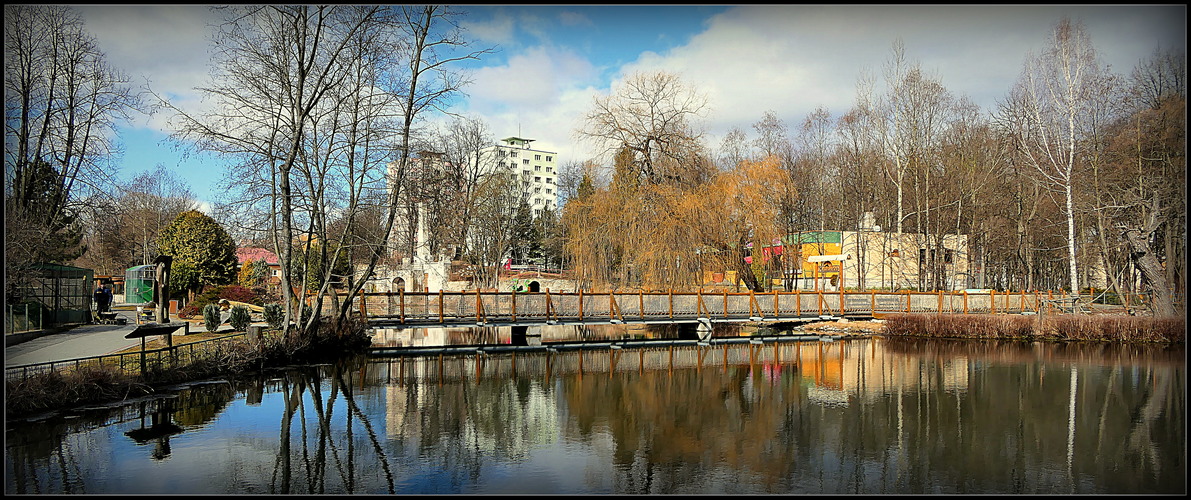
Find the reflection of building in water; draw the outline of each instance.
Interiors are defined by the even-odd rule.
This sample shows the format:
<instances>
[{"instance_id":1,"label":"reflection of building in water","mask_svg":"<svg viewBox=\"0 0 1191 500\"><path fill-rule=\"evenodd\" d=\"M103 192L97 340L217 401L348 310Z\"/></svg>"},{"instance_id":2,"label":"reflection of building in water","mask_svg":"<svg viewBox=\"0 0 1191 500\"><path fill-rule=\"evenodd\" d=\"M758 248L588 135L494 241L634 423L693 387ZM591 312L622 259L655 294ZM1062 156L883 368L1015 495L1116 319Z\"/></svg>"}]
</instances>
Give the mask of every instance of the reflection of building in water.
<instances>
[{"instance_id":1,"label":"reflection of building in water","mask_svg":"<svg viewBox=\"0 0 1191 500\"><path fill-rule=\"evenodd\" d=\"M802 346L798 349L799 369L801 376L811 381L816 390L808 393L814 397L822 397L824 403L838 403L841 393L870 399L909 390L917 391L924 387L943 387L947 392L966 393L969 381L970 361L965 357L957 357L944 360L934 357L911 356L890 351L881 347L882 340L874 338L864 341L823 342Z\"/></svg>"},{"instance_id":2,"label":"reflection of building in water","mask_svg":"<svg viewBox=\"0 0 1191 500\"><path fill-rule=\"evenodd\" d=\"M415 443L437 429L457 428L456 436L467 441L478 452L500 456L526 456L534 447L554 442L560 434L558 408L565 405L558 401L550 387L538 381L519 383L517 378L496 376L484 379L484 387L476 390L477 381L466 376L441 381L437 374L439 368L437 356L391 360L385 364L391 373L385 386L386 402L386 436L391 439L401 438ZM466 374L475 370L476 359L455 357L447 363Z\"/></svg>"}]
</instances>

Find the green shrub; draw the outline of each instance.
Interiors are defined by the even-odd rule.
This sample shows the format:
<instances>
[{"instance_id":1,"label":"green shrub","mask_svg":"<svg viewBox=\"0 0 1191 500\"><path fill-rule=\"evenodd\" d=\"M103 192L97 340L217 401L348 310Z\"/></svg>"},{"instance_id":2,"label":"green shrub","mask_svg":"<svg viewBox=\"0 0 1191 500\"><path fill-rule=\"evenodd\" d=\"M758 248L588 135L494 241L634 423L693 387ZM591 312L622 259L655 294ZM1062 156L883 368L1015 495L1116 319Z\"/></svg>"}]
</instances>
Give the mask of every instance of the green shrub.
<instances>
[{"instance_id":1,"label":"green shrub","mask_svg":"<svg viewBox=\"0 0 1191 500\"><path fill-rule=\"evenodd\" d=\"M284 318L284 309L279 303L271 303L266 305L265 305L262 315L265 322L273 329L281 329Z\"/></svg>"},{"instance_id":2,"label":"green shrub","mask_svg":"<svg viewBox=\"0 0 1191 500\"><path fill-rule=\"evenodd\" d=\"M207 332L215 332L221 323L221 312L219 306L210 302L203 309L203 315L204 325Z\"/></svg>"},{"instance_id":3,"label":"green shrub","mask_svg":"<svg viewBox=\"0 0 1191 500\"><path fill-rule=\"evenodd\" d=\"M251 322L251 319L249 310L246 306L238 305L231 308L230 312L230 316L228 321L234 331L245 331Z\"/></svg>"},{"instance_id":4,"label":"green shrub","mask_svg":"<svg viewBox=\"0 0 1191 500\"><path fill-rule=\"evenodd\" d=\"M230 301L241 302L256 305L262 305L261 296L264 290L258 290L236 285L226 285L210 287L206 289L179 311L178 316L182 318L189 318L204 310L206 305L216 303L221 299L226 299Z\"/></svg>"}]
</instances>

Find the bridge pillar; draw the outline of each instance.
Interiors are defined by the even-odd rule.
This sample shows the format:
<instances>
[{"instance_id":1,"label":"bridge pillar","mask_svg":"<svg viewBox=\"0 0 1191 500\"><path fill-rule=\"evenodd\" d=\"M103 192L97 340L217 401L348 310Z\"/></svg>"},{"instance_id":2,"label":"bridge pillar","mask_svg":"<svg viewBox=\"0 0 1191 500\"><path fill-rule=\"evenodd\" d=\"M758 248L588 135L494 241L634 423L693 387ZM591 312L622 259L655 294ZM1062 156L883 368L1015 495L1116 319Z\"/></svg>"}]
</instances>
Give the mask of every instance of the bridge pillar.
<instances>
[{"instance_id":1,"label":"bridge pillar","mask_svg":"<svg viewBox=\"0 0 1191 500\"><path fill-rule=\"evenodd\" d=\"M713 331L713 327L709 318L698 318L697 323L680 323L676 325L678 332L678 336L680 340L696 340L705 342L711 338Z\"/></svg>"},{"instance_id":2,"label":"bridge pillar","mask_svg":"<svg viewBox=\"0 0 1191 500\"><path fill-rule=\"evenodd\" d=\"M517 346L541 345L541 327L535 326L511 326L512 336L511 344Z\"/></svg>"}]
</instances>

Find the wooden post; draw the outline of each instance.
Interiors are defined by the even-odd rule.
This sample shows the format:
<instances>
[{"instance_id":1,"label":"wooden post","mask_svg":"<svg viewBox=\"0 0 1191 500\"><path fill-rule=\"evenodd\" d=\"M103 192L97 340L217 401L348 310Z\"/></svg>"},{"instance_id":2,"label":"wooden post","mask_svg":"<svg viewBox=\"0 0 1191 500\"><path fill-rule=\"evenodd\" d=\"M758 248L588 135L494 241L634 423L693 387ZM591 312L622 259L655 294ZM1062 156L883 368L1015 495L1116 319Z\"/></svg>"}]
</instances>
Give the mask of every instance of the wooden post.
<instances>
[{"instance_id":1,"label":"wooden post","mask_svg":"<svg viewBox=\"0 0 1191 500\"><path fill-rule=\"evenodd\" d=\"M725 290L723 294L723 306L724 312L723 317L726 318L728 317L728 293L726 289Z\"/></svg>"},{"instance_id":2,"label":"wooden post","mask_svg":"<svg viewBox=\"0 0 1191 500\"><path fill-rule=\"evenodd\" d=\"M405 322L405 306L404 293L404 289L399 289L400 309L400 321L403 325Z\"/></svg>"},{"instance_id":3,"label":"wooden post","mask_svg":"<svg viewBox=\"0 0 1191 500\"><path fill-rule=\"evenodd\" d=\"M550 322L551 316L552 302L549 288L546 288L545 292L546 296L546 320Z\"/></svg>"},{"instance_id":4,"label":"wooden post","mask_svg":"<svg viewBox=\"0 0 1191 500\"><path fill-rule=\"evenodd\" d=\"M796 288L795 291L796 311L796 317L801 317L800 289Z\"/></svg>"},{"instance_id":5,"label":"wooden post","mask_svg":"<svg viewBox=\"0 0 1191 500\"><path fill-rule=\"evenodd\" d=\"M482 323L484 314L483 311L483 304L479 288L476 288L476 317L477 323Z\"/></svg>"},{"instance_id":6,"label":"wooden post","mask_svg":"<svg viewBox=\"0 0 1191 500\"><path fill-rule=\"evenodd\" d=\"M697 290L697 317L702 315L704 307L704 304L702 298L701 292L701 288ZM672 315L671 313L671 317L673 317Z\"/></svg>"},{"instance_id":7,"label":"wooden post","mask_svg":"<svg viewBox=\"0 0 1191 500\"><path fill-rule=\"evenodd\" d=\"M821 289L820 291L817 291L818 307L818 312L819 316L823 316L823 297Z\"/></svg>"},{"instance_id":8,"label":"wooden post","mask_svg":"<svg viewBox=\"0 0 1191 500\"><path fill-rule=\"evenodd\" d=\"M943 306L943 295L941 290L937 292L938 297L937 314L942 314Z\"/></svg>"},{"instance_id":9,"label":"wooden post","mask_svg":"<svg viewBox=\"0 0 1191 500\"><path fill-rule=\"evenodd\" d=\"M669 289L669 316L672 320L674 316L673 311L673 288Z\"/></svg>"},{"instance_id":10,"label":"wooden post","mask_svg":"<svg viewBox=\"0 0 1191 500\"><path fill-rule=\"evenodd\" d=\"M516 321L516 290L514 289L511 293L511 321Z\"/></svg>"},{"instance_id":11,"label":"wooden post","mask_svg":"<svg viewBox=\"0 0 1191 500\"><path fill-rule=\"evenodd\" d=\"M963 314L968 314L968 293L966 289L965 289L963 293Z\"/></svg>"},{"instance_id":12,"label":"wooden post","mask_svg":"<svg viewBox=\"0 0 1191 500\"><path fill-rule=\"evenodd\" d=\"M875 299L875 290L871 291L870 290L871 298L870 312L874 314L874 316L877 311Z\"/></svg>"},{"instance_id":13,"label":"wooden post","mask_svg":"<svg viewBox=\"0 0 1191 500\"><path fill-rule=\"evenodd\" d=\"M439 295L439 313L440 323L444 322L444 292L440 288Z\"/></svg>"},{"instance_id":14,"label":"wooden post","mask_svg":"<svg viewBox=\"0 0 1191 500\"><path fill-rule=\"evenodd\" d=\"M995 291L991 289L989 290L990 304L990 314L996 314L995 299Z\"/></svg>"},{"instance_id":15,"label":"wooden post","mask_svg":"<svg viewBox=\"0 0 1191 500\"><path fill-rule=\"evenodd\" d=\"M583 291L580 287L578 297L578 318L581 322L583 318Z\"/></svg>"},{"instance_id":16,"label":"wooden post","mask_svg":"<svg viewBox=\"0 0 1191 500\"><path fill-rule=\"evenodd\" d=\"M905 311L907 314L911 312L911 296L909 291L908 290L904 293L906 293L906 311Z\"/></svg>"},{"instance_id":17,"label":"wooden post","mask_svg":"<svg viewBox=\"0 0 1191 500\"><path fill-rule=\"evenodd\" d=\"M774 318L780 318L779 299L778 291L774 290L770 293L772 293L773 297L774 311Z\"/></svg>"},{"instance_id":18,"label":"wooden post","mask_svg":"<svg viewBox=\"0 0 1191 500\"><path fill-rule=\"evenodd\" d=\"M639 313L640 319L644 320L645 318L644 312L643 295L643 291L639 289Z\"/></svg>"}]
</instances>

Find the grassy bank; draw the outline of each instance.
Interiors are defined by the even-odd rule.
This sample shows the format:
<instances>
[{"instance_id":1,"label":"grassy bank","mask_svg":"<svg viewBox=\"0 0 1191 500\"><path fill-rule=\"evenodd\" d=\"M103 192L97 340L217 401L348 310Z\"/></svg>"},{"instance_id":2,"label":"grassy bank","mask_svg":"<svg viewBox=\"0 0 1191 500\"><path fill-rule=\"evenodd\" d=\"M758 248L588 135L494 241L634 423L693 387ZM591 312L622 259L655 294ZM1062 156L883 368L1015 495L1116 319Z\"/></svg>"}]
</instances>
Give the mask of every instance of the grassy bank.
<instances>
[{"instance_id":1,"label":"grassy bank","mask_svg":"<svg viewBox=\"0 0 1191 500\"><path fill-rule=\"evenodd\" d=\"M288 365L331 361L348 354L362 352L372 342L362 325L352 325L344 330L322 329L311 339L283 335L279 332L265 332L259 342L251 343L242 336L216 342L217 346L209 355L177 367L149 370L139 376L126 374L113 367L86 367L66 372L50 372L15 381L6 381L5 407L6 419L17 418L89 405L109 403L153 394L162 386L217 377L235 376Z\"/></svg>"},{"instance_id":2,"label":"grassy bank","mask_svg":"<svg viewBox=\"0 0 1191 500\"><path fill-rule=\"evenodd\" d=\"M1184 318L1169 317L1164 318L1118 315L1080 315L1064 314L1040 316L1027 316L1010 314L988 315L961 315L906 314L887 316L884 335L890 337L961 338L1028 340L1143 342L1178 343L1185 342L1186 327Z\"/></svg>"}]
</instances>

